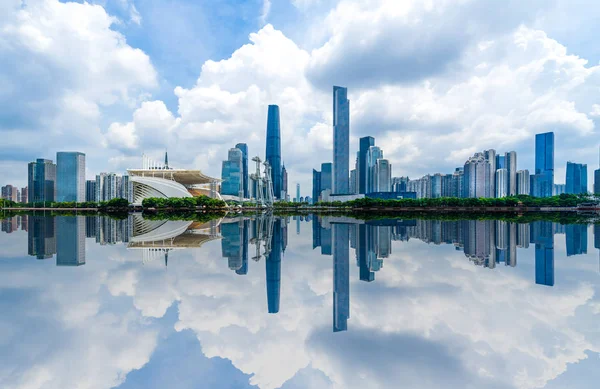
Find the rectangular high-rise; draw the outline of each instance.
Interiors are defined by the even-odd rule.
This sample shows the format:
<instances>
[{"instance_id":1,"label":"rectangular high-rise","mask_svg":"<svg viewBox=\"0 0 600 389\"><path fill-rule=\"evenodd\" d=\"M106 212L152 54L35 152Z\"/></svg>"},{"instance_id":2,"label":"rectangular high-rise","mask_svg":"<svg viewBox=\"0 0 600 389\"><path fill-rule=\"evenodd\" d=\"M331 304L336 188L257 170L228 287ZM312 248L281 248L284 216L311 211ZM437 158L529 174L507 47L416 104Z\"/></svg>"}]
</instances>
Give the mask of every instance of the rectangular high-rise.
<instances>
[{"instance_id":1,"label":"rectangular high-rise","mask_svg":"<svg viewBox=\"0 0 600 389\"><path fill-rule=\"evenodd\" d=\"M56 168L57 172L56 177L56 201L61 202L84 202L86 193L85 182L85 154L80 152L58 152Z\"/></svg>"},{"instance_id":2,"label":"rectangular high-rise","mask_svg":"<svg viewBox=\"0 0 600 389\"><path fill-rule=\"evenodd\" d=\"M582 164L570 162L567 162L566 175L566 193L571 194L578 194L587 193L587 164Z\"/></svg>"},{"instance_id":3,"label":"rectangular high-rise","mask_svg":"<svg viewBox=\"0 0 600 389\"><path fill-rule=\"evenodd\" d=\"M530 176L529 172L526 168L525 170L521 170L517 171L516 176L516 180L517 188L516 186L517 194L518 195L529 195L530 193Z\"/></svg>"},{"instance_id":4,"label":"rectangular high-rise","mask_svg":"<svg viewBox=\"0 0 600 389\"><path fill-rule=\"evenodd\" d=\"M222 175L221 194L224 195L239 196L243 195L242 181L242 177L241 177L243 169L242 164L242 151L237 148L231 148L228 153L228 160L222 162Z\"/></svg>"},{"instance_id":5,"label":"rectangular high-rise","mask_svg":"<svg viewBox=\"0 0 600 389\"><path fill-rule=\"evenodd\" d=\"M515 151L512 151L505 153L505 159L507 174L507 196L515 196L517 193L517 182L516 178L517 166L517 155Z\"/></svg>"},{"instance_id":6,"label":"rectangular high-rise","mask_svg":"<svg viewBox=\"0 0 600 389\"><path fill-rule=\"evenodd\" d=\"M358 193L363 194L367 193L368 183L368 164L367 157L370 147L375 145L375 141L373 137L368 136L360 138L359 142L358 163Z\"/></svg>"},{"instance_id":7,"label":"rectangular high-rise","mask_svg":"<svg viewBox=\"0 0 600 389\"><path fill-rule=\"evenodd\" d=\"M273 185L273 191L275 198L280 199L282 188L282 184L281 147L280 122L280 111L278 105L269 105L268 109L266 143L266 159L271 167L271 177Z\"/></svg>"},{"instance_id":8,"label":"rectangular high-rise","mask_svg":"<svg viewBox=\"0 0 600 389\"><path fill-rule=\"evenodd\" d=\"M319 198L321 190L321 172L317 171L318 170L313 169L313 185L312 194L313 200L315 203L319 201Z\"/></svg>"},{"instance_id":9,"label":"rectangular high-rise","mask_svg":"<svg viewBox=\"0 0 600 389\"><path fill-rule=\"evenodd\" d=\"M329 189L331 192L332 188L332 182L333 178L332 173L333 166L332 168L332 163L322 163L321 166L321 183L320 190L323 191Z\"/></svg>"},{"instance_id":10,"label":"rectangular high-rise","mask_svg":"<svg viewBox=\"0 0 600 389\"><path fill-rule=\"evenodd\" d=\"M538 197L548 197L552 196L554 181L554 132L547 132L549 133L536 134L535 145L535 174L531 180L531 187L532 195Z\"/></svg>"},{"instance_id":11,"label":"rectangular high-rise","mask_svg":"<svg viewBox=\"0 0 600 389\"><path fill-rule=\"evenodd\" d=\"M51 202L55 201L56 189L56 165L51 160L37 159L36 162L32 162L28 164L28 176L29 202L33 203L46 202Z\"/></svg>"},{"instance_id":12,"label":"rectangular high-rise","mask_svg":"<svg viewBox=\"0 0 600 389\"><path fill-rule=\"evenodd\" d=\"M242 152L242 170L241 175L242 189L244 198L250 198L249 191L249 184L248 179L249 181L248 160L248 148L247 144L243 143L239 143L234 146Z\"/></svg>"},{"instance_id":13,"label":"rectangular high-rise","mask_svg":"<svg viewBox=\"0 0 600 389\"><path fill-rule=\"evenodd\" d=\"M349 138L350 112L349 101L347 98L347 88L336 86L333 87L333 181L332 194L349 194Z\"/></svg>"},{"instance_id":14,"label":"rectangular high-rise","mask_svg":"<svg viewBox=\"0 0 600 389\"><path fill-rule=\"evenodd\" d=\"M600 169L598 169L594 171L594 194L599 195L600 195Z\"/></svg>"}]
</instances>

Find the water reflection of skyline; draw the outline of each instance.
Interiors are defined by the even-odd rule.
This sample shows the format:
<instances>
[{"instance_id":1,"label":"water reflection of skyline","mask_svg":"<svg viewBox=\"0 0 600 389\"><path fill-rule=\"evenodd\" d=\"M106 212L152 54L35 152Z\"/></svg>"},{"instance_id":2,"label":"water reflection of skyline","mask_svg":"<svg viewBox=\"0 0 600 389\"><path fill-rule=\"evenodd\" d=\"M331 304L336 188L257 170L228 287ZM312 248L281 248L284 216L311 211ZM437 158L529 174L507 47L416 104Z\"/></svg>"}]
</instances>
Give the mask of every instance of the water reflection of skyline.
<instances>
[{"instance_id":1,"label":"water reflection of skyline","mask_svg":"<svg viewBox=\"0 0 600 389\"><path fill-rule=\"evenodd\" d=\"M263 214L250 217L225 218L208 222L147 220L137 214L120 220L97 216L91 217L78 216L72 217L17 216L2 221L2 231L8 233L22 230L28 233L28 254L41 260L56 257L56 266L80 266L86 263L86 236L100 245L127 244L130 249L144 249L144 261L154 258L163 258L167 266L169 252L176 249L196 248L211 240L221 239L221 256L226 259L228 268L240 277L251 272L249 260L265 262L267 313L276 314L281 310L281 284L282 262L288 238L288 225L295 220L297 234L302 223L312 223L312 249L319 249L321 255L332 257L333 281L333 332L347 331L350 314L350 252L353 248L360 281L375 282L377 272L382 271L385 259L390 257L394 241L407 242L412 239L435 245L447 244L459 251L474 265L492 269L500 265L516 267L518 263L518 248L527 249L533 244L535 252L535 273L532 277L536 284L551 287L555 282L554 249L555 235L565 235L566 256L586 254L588 249L588 226L584 224L563 225L547 221L541 221L525 224L496 220L469 220L449 221L414 219L385 219L364 221L346 217L308 215L304 216L284 217ZM600 225L593 225L594 247L600 250Z\"/></svg>"}]
</instances>

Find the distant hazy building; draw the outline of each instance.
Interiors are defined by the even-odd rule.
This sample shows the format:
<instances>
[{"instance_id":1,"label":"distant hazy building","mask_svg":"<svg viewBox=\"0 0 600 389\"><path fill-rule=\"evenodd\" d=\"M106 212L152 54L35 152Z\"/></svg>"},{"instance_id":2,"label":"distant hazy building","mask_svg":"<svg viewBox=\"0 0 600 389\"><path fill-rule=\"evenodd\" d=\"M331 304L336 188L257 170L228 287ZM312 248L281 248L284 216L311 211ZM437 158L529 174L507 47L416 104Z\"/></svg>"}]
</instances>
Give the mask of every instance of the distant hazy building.
<instances>
[{"instance_id":1,"label":"distant hazy building","mask_svg":"<svg viewBox=\"0 0 600 389\"><path fill-rule=\"evenodd\" d=\"M350 129L350 103L347 97L347 89L343 87L333 86L333 177L332 194L349 194L349 161L350 155L349 151Z\"/></svg>"},{"instance_id":2,"label":"distant hazy building","mask_svg":"<svg viewBox=\"0 0 600 389\"><path fill-rule=\"evenodd\" d=\"M28 164L28 175L29 201L33 203L44 202L51 202L55 201L56 191L56 165L51 160L37 159L36 162L32 162Z\"/></svg>"},{"instance_id":3,"label":"distant hazy building","mask_svg":"<svg viewBox=\"0 0 600 389\"><path fill-rule=\"evenodd\" d=\"M375 187L377 192L391 192L391 185L392 167L387 159L377 159L375 167L375 173L376 183Z\"/></svg>"},{"instance_id":4,"label":"distant hazy building","mask_svg":"<svg viewBox=\"0 0 600 389\"><path fill-rule=\"evenodd\" d=\"M516 187L517 193L515 194L522 195L529 195L530 193L530 174L528 170L519 170L516 174Z\"/></svg>"},{"instance_id":5,"label":"distant hazy building","mask_svg":"<svg viewBox=\"0 0 600 389\"><path fill-rule=\"evenodd\" d=\"M278 105L269 105L268 108L266 144L266 161L268 161L271 167L271 177L273 185L273 192L275 197L279 199L281 195L282 186L281 143L280 118L280 111Z\"/></svg>"},{"instance_id":6,"label":"distant hazy building","mask_svg":"<svg viewBox=\"0 0 600 389\"><path fill-rule=\"evenodd\" d=\"M375 146L371 146L367 153L367 182L366 193L377 192L377 181L376 168L377 160L383 158L383 152L380 147Z\"/></svg>"},{"instance_id":7,"label":"distant hazy building","mask_svg":"<svg viewBox=\"0 0 600 389\"><path fill-rule=\"evenodd\" d=\"M333 194L332 189L333 177L332 173L333 167L332 163L322 163L321 166L321 185L320 190L323 191L329 189L331 194L332 192Z\"/></svg>"},{"instance_id":8,"label":"distant hazy building","mask_svg":"<svg viewBox=\"0 0 600 389\"><path fill-rule=\"evenodd\" d=\"M407 190L407 185L409 181L409 177L393 177L392 180L392 191L395 192L406 192Z\"/></svg>"},{"instance_id":9,"label":"distant hazy building","mask_svg":"<svg viewBox=\"0 0 600 389\"><path fill-rule=\"evenodd\" d=\"M552 196L557 196L561 194L567 193L566 190L566 184L554 184L553 187Z\"/></svg>"},{"instance_id":10,"label":"distant hazy building","mask_svg":"<svg viewBox=\"0 0 600 389\"><path fill-rule=\"evenodd\" d=\"M242 151L236 148L231 148L228 153L228 160L222 162L222 175L221 194L226 195L243 197L242 177L242 172L243 168L242 163ZM282 188L280 184L278 188ZM277 177L279 177L278 173Z\"/></svg>"},{"instance_id":11,"label":"distant hazy building","mask_svg":"<svg viewBox=\"0 0 600 389\"><path fill-rule=\"evenodd\" d=\"M548 197L552 195L554 180L554 132L549 132L547 133L537 134L535 142L535 174L531 176L531 194L536 197Z\"/></svg>"},{"instance_id":12,"label":"distant hazy building","mask_svg":"<svg viewBox=\"0 0 600 389\"><path fill-rule=\"evenodd\" d=\"M357 194L358 192L357 169L352 169L350 172L350 194Z\"/></svg>"},{"instance_id":13,"label":"distant hazy building","mask_svg":"<svg viewBox=\"0 0 600 389\"><path fill-rule=\"evenodd\" d=\"M432 176L431 177L431 197L434 198L438 198L442 197L442 175L439 173L437 173Z\"/></svg>"},{"instance_id":14,"label":"distant hazy building","mask_svg":"<svg viewBox=\"0 0 600 389\"><path fill-rule=\"evenodd\" d=\"M582 164L570 162L567 162L566 175L566 193L571 194L576 194L587 193L587 164Z\"/></svg>"},{"instance_id":15,"label":"distant hazy building","mask_svg":"<svg viewBox=\"0 0 600 389\"><path fill-rule=\"evenodd\" d=\"M24 203L28 203L29 201L29 191L27 186L23 188L21 188L21 202Z\"/></svg>"},{"instance_id":16,"label":"distant hazy building","mask_svg":"<svg viewBox=\"0 0 600 389\"><path fill-rule=\"evenodd\" d=\"M298 182L296 185L296 202L301 202L300 189L300 185Z\"/></svg>"},{"instance_id":17,"label":"distant hazy building","mask_svg":"<svg viewBox=\"0 0 600 389\"><path fill-rule=\"evenodd\" d=\"M86 183L86 196L85 201L91 202L95 202L96 200L96 180L87 180Z\"/></svg>"},{"instance_id":18,"label":"distant hazy building","mask_svg":"<svg viewBox=\"0 0 600 389\"><path fill-rule=\"evenodd\" d=\"M505 153L505 159L507 174L507 196L513 196L517 194L517 182L516 178L517 166L517 154L513 150L509 152Z\"/></svg>"},{"instance_id":19,"label":"distant hazy building","mask_svg":"<svg viewBox=\"0 0 600 389\"><path fill-rule=\"evenodd\" d=\"M465 197L476 198L480 198L482 197L487 198L491 197L491 190L492 186L491 182L492 178L490 162L485 157L483 153L475 153L475 155L467 160L464 166L464 173Z\"/></svg>"},{"instance_id":20,"label":"distant hazy building","mask_svg":"<svg viewBox=\"0 0 600 389\"><path fill-rule=\"evenodd\" d=\"M81 202L85 201L86 190L85 185L85 154L80 152L57 152L56 177L56 201L61 202Z\"/></svg>"},{"instance_id":21,"label":"distant hazy building","mask_svg":"<svg viewBox=\"0 0 600 389\"><path fill-rule=\"evenodd\" d=\"M496 198L502 198L508 196L508 171L506 168L496 169Z\"/></svg>"},{"instance_id":22,"label":"distant hazy building","mask_svg":"<svg viewBox=\"0 0 600 389\"><path fill-rule=\"evenodd\" d=\"M288 196L288 174L286 169L285 164L283 164L282 169L282 181L281 200L286 200Z\"/></svg>"},{"instance_id":23,"label":"distant hazy building","mask_svg":"<svg viewBox=\"0 0 600 389\"><path fill-rule=\"evenodd\" d=\"M483 155L489 165L490 172L489 173L489 180L490 180L488 193L488 197L496 197L496 178L495 176L496 170L501 167L496 166L497 156L496 152L493 148L489 150L484 150Z\"/></svg>"},{"instance_id":24,"label":"distant hazy building","mask_svg":"<svg viewBox=\"0 0 600 389\"><path fill-rule=\"evenodd\" d=\"M239 143L234 146L242 152L242 165L241 178L243 197L248 198L250 197L249 192L249 182L248 159L248 148L247 144L243 143ZM281 169L285 169L284 167Z\"/></svg>"},{"instance_id":25,"label":"distant hazy building","mask_svg":"<svg viewBox=\"0 0 600 389\"><path fill-rule=\"evenodd\" d=\"M594 194L599 195L600 195L600 169L598 169L594 171Z\"/></svg>"},{"instance_id":26,"label":"distant hazy building","mask_svg":"<svg viewBox=\"0 0 600 389\"><path fill-rule=\"evenodd\" d=\"M19 197L19 192L18 188L13 186L14 185L6 185L1 188L1 198L7 200L15 202L17 202L20 196Z\"/></svg>"}]
</instances>

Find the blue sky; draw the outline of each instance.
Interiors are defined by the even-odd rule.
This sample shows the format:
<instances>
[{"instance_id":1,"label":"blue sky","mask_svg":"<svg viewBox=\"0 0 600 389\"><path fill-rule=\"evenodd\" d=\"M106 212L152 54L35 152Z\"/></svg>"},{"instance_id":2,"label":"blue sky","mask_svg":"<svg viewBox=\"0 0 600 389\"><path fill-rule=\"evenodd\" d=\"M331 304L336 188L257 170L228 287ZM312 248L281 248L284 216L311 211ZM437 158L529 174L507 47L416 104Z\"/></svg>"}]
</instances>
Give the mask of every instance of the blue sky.
<instances>
[{"instance_id":1,"label":"blue sky","mask_svg":"<svg viewBox=\"0 0 600 389\"><path fill-rule=\"evenodd\" d=\"M600 49L596 42L599 31L600 6L588 0L531 0L527 1L457 0L217 0L206 1L162 0L100 0L85 3L53 0L5 0L0 6L0 54L5 60L0 65L0 123L2 184L26 185L26 163L38 157L55 158L56 151L75 150L86 152L88 178L101 171L121 172L140 165L142 152L158 158L168 148L173 166L200 169L217 177L228 149L240 141L248 143L251 155L264 155L267 104L279 104L282 112L282 151L292 186L299 181L303 195L310 194L311 170L332 159L331 90L333 84L348 86L351 102L351 151L356 150L358 137L372 134L393 166L393 174L416 178L428 173L450 173L476 151L493 148L499 152L518 151L518 168L532 170L534 133L556 131L556 182L564 182L566 161L588 163L589 182L598 163L598 129L600 114Z\"/></svg>"}]
</instances>

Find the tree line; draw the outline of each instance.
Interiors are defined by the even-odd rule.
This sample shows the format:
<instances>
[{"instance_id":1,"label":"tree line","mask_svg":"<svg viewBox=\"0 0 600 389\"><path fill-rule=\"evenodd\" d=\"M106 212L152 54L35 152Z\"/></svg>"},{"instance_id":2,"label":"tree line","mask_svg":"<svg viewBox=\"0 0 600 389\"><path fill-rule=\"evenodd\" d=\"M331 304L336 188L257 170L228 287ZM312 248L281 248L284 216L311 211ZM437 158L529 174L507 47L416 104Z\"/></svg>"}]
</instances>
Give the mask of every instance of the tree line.
<instances>
[{"instance_id":1,"label":"tree line","mask_svg":"<svg viewBox=\"0 0 600 389\"><path fill-rule=\"evenodd\" d=\"M142 203L143 208L171 208L176 209L187 208L189 209L198 207L214 209L215 208L223 208L227 205L225 201L202 195L198 197L174 198L148 198L143 200Z\"/></svg>"}]
</instances>

